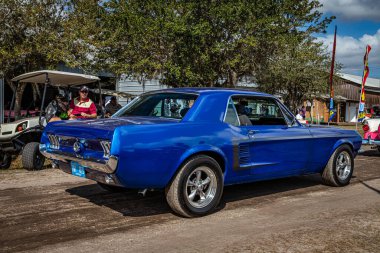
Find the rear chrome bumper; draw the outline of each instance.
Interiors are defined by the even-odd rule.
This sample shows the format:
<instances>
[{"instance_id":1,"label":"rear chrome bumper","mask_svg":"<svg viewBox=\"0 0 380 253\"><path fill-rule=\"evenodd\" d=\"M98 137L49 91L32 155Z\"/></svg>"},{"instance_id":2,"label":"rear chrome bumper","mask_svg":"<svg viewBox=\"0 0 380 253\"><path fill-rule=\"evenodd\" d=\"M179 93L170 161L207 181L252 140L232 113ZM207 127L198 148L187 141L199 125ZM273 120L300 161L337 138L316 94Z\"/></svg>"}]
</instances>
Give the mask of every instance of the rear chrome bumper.
<instances>
[{"instance_id":1,"label":"rear chrome bumper","mask_svg":"<svg viewBox=\"0 0 380 253\"><path fill-rule=\"evenodd\" d=\"M40 144L39 148L42 155L43 155L47 158L57 161L68 163L72 161L78 162L81 166L90 168L94 170L106 173L114 173L117 167L118 161L118 157L114 156L111 155L108 160L104 161L100 160L90 160L79 157L70 154L59 152L61 151L50 151L48 152L45 144Z\"/></svg>"}]
</instances>

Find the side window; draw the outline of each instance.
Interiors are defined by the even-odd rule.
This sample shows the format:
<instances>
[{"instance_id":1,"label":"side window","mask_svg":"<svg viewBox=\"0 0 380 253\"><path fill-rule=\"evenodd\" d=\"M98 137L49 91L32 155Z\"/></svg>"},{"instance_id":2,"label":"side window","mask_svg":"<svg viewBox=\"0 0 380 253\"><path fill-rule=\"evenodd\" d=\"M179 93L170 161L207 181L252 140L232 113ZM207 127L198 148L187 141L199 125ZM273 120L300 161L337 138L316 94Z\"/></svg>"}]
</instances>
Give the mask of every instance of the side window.
<instances>
[{"instance_id":1,"label":"side window","mask_svg":"<svg viewBox=\"0 0 380 253\"><path fill-rule=\"evenodd\" d=\"M245 96L233 96L232 100L237 112L240 124L241 125L287 125L287 122L279 106L274 99L270 98L263 97Z\"/></svg>"},{"instance_id":2,"label":"side window","mask_svg":"<svg viewBox=\"0 0 380 253\"><path fill-rule=\"evenodd\" d=\"M228 104L225 116L224 122L236 126L240 126L237 114L234 107L234 104L231 98L230 97Z\"/></svg>"}]
</instances>

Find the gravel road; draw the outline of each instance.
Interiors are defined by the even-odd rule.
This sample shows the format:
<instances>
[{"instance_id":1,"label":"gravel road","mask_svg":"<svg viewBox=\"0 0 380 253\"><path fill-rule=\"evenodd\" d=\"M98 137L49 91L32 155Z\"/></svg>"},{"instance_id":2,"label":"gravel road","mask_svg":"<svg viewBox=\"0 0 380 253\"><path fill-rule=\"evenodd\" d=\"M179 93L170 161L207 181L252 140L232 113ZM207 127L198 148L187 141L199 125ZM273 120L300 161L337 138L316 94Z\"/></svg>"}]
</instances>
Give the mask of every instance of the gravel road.
<instances>
[{"instance_id":1,"label":"gravel road","mask_svg":"<svg viewBox=\"0 0 380 253\"><path fill-rule=\"evenodd\" d=\"M139 197L136 192L110 193L102 190L93 182L72 176L55 169L32 172L21 170L0 171L0 252L17 252L21 251L38 252L380 252L380 154L371 150L358 156L355 161L356 168L352 182L348 187L336 188L322 185L319 176L306 176L227 187L218 211L212 215L196 219L184 219L173 214L166 203L163 192L151 192L145 197Z\"/></svg>"}]
</instances>

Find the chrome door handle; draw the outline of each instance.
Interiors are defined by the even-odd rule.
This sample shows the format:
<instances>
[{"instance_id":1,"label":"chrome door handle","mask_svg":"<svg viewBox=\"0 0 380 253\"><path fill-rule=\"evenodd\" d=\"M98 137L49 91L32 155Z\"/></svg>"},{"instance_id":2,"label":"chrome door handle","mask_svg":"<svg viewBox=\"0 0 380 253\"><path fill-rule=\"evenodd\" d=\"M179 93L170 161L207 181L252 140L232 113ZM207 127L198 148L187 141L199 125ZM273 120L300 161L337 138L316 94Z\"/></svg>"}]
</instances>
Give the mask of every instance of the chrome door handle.
<instances>
[{"instance_id":1,"label":"chrome door handle","mask_svg":"<svg viewBox=\"0 0 380 253\"><path fill-rule=\"evenodd\" d=\"M248 132L248 136L251 137L252 137L260 131L257 130L249 130Z\"/></svg>"}]
</instances>

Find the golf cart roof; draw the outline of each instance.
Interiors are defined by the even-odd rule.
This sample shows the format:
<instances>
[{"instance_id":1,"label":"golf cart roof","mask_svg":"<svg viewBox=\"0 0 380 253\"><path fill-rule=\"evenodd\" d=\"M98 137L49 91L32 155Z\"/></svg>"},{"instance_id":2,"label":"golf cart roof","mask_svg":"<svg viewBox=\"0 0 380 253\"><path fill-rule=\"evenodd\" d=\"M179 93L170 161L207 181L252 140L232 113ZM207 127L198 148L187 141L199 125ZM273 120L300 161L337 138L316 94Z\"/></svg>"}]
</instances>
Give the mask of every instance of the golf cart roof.
<instances>
[{"instance_id":1,"label":"golf cart roof","mask_svg":"<svg viewBox=\"0 0 380 253\"><path fill-rule=\"evenodd\" d=\"M100 80L98 77L90 75L80 74L60 71L46 70L42 70L40 71L36 71L23 74L16 77L10 81L16 81L30 83L45 83L46 79L46 74L50 81L50 85L57 86L64 86L81 85L95 82Z\"/></svg>"}]
</instances>

